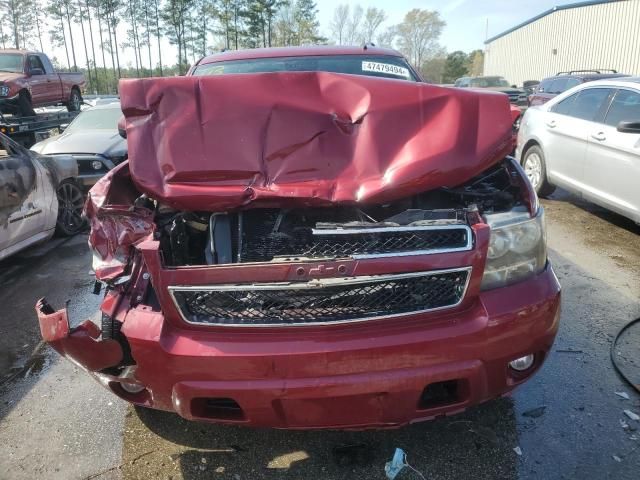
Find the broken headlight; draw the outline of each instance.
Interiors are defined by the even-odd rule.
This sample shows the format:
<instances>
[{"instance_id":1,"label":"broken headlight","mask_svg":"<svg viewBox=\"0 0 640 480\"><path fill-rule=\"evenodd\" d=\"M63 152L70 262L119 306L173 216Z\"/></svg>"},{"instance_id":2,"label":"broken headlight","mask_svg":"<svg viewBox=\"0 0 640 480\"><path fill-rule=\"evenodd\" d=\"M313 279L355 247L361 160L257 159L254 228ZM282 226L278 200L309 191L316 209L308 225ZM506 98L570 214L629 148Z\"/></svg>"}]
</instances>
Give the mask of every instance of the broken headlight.
<instances>
[{"instance_id":1,"label":"broken headlight","mask_svg":"<svg viewBox=\"0 0 640 480\"><path fill-rule=\"evenodd\" d=\"M539 207L536 217L530 218L528 212L517 208L505 213L489 214L485 215L485 221L491 228L491 232L484 273L482 281L482 289L485 290L504 286L527 279L541 272L545 267L547 258L546 245L546 239L543 208Z\"/></svg>"}]
</instances>

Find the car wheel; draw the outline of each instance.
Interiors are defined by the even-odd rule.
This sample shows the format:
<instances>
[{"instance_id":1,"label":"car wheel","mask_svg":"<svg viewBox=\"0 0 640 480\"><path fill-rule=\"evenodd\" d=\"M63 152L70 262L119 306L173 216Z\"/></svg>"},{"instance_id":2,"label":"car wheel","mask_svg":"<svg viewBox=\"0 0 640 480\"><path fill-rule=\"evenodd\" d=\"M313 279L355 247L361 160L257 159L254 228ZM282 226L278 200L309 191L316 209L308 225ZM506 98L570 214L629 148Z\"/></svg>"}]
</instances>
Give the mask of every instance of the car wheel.
<instances>
[{"instance_id":1,"label":"car wheel","mask_svg":"<svg viewBox=\"0 0 640 480\"><path fill-rule=\"evenodd\" d=\"M24 90L19 92L18 103L18 112L21 117L28 117L35 116L36 114L33 108L31 99L27 91Z\"/></svg>"},{"instance_id":2,"label":"car wheel","mask_svg":"<svg viewBox=\"0 0 640 480\"><path fill-rule=\"evenodd\" d=\"M56 224L56 233L61 236L71 236L80 232L85 227L85 221L82 217L82 213L84 202L84 196L82 191L78 185L71 180L65 180L59 185L57 190L58 206L58 216Z\"/></svg>"},{"instance_id":3,"label":"car wheel","mask_svg":"<svg viewBox=\"0 0 640 480\"><path fill-rule=\"evenodd\" d=\"M67 111L72 112L79 111L81 107L83 101L80 93L77 88L72 88L67 106Z\"/></svg>"},{"instance_id":4,"label":"car wheel","mask_svg":"<svg viewBox=\"0 0 640 480\"><path fill-rule=\"evenodd\" d=\"M547 196L553 193L556 187L548 182L546 174L546 167L544 155L541 148L535 145L527 149L523 157L522 165L525 172L537 194L542 197Z\"/></svg>"}]
</instances>

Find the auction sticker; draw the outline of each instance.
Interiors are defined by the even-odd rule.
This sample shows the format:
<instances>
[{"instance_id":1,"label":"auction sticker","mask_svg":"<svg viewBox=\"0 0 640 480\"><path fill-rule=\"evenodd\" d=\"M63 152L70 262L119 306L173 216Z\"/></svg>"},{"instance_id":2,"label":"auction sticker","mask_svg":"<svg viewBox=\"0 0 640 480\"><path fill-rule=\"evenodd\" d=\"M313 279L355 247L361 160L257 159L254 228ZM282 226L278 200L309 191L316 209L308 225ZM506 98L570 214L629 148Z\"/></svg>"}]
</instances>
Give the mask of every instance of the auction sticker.
<instances>
[{"instance_id":1,"label":"auction sticker","mask_svg":"<svg viewBox=\"0 0 640 480\"><path fill-rule=\"evenodd\" d=\"M391 64L382 63L369 61L362 61L362 69L363 71L384 73L403 77L410 78L410 74L408 69L403 67Z\"/></svg>"}]
</instances>

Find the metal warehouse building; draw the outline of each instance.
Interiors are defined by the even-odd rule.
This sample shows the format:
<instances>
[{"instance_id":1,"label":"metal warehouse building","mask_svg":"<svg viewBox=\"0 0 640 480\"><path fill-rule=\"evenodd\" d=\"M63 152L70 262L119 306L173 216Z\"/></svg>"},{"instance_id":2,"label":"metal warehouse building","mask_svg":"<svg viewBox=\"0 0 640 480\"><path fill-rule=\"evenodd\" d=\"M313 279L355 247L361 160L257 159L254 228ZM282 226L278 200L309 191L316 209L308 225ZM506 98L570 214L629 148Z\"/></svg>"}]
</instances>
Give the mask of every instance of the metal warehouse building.
<instances>
[{"instance_id":1,"label":"metal warehouse building","mask_svg":"<svg viewBox=\"0 0 640 480\"><path fill-rule=\"evenodd\" d=\"M615 0L611 1L588 1L555 7L486 41L485 48L484 75L502 75L512 84L520 85L527 80L539 80L562 71L593 69L614 69L619 72L640 75L640 0Z\"/></svg>"}]
</instances>

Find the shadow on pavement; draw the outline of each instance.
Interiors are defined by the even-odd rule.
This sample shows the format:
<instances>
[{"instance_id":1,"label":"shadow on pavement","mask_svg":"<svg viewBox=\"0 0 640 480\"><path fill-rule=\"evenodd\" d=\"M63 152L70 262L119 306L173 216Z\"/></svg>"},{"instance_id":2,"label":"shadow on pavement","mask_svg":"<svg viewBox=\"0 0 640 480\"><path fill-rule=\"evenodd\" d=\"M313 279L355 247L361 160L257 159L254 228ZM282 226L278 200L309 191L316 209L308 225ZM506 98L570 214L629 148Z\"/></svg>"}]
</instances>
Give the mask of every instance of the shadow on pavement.
<instances>
[{"instance_id":1,"label":"shadow on pavement","mask_svg":"<svg viewBox=\"0 0 640 480\"><path fill-rule=\"evenodd\" d=\"M176 471L175 479L229 478L233 479L288 478L356 479L385 478L384 464L392 458L396 446L407 451L408 462L430 479L437 478L516 479L516 423L511 399L497 399L456 416L408 426L401 429L353 432L345 431L292 431L217 425L189 422L174 414L144 409L132 410L125 425L123 479L166 477L172 471ZM419 478L414 474L404 471L398 478Z\"/></svg>"}]
</instances>

